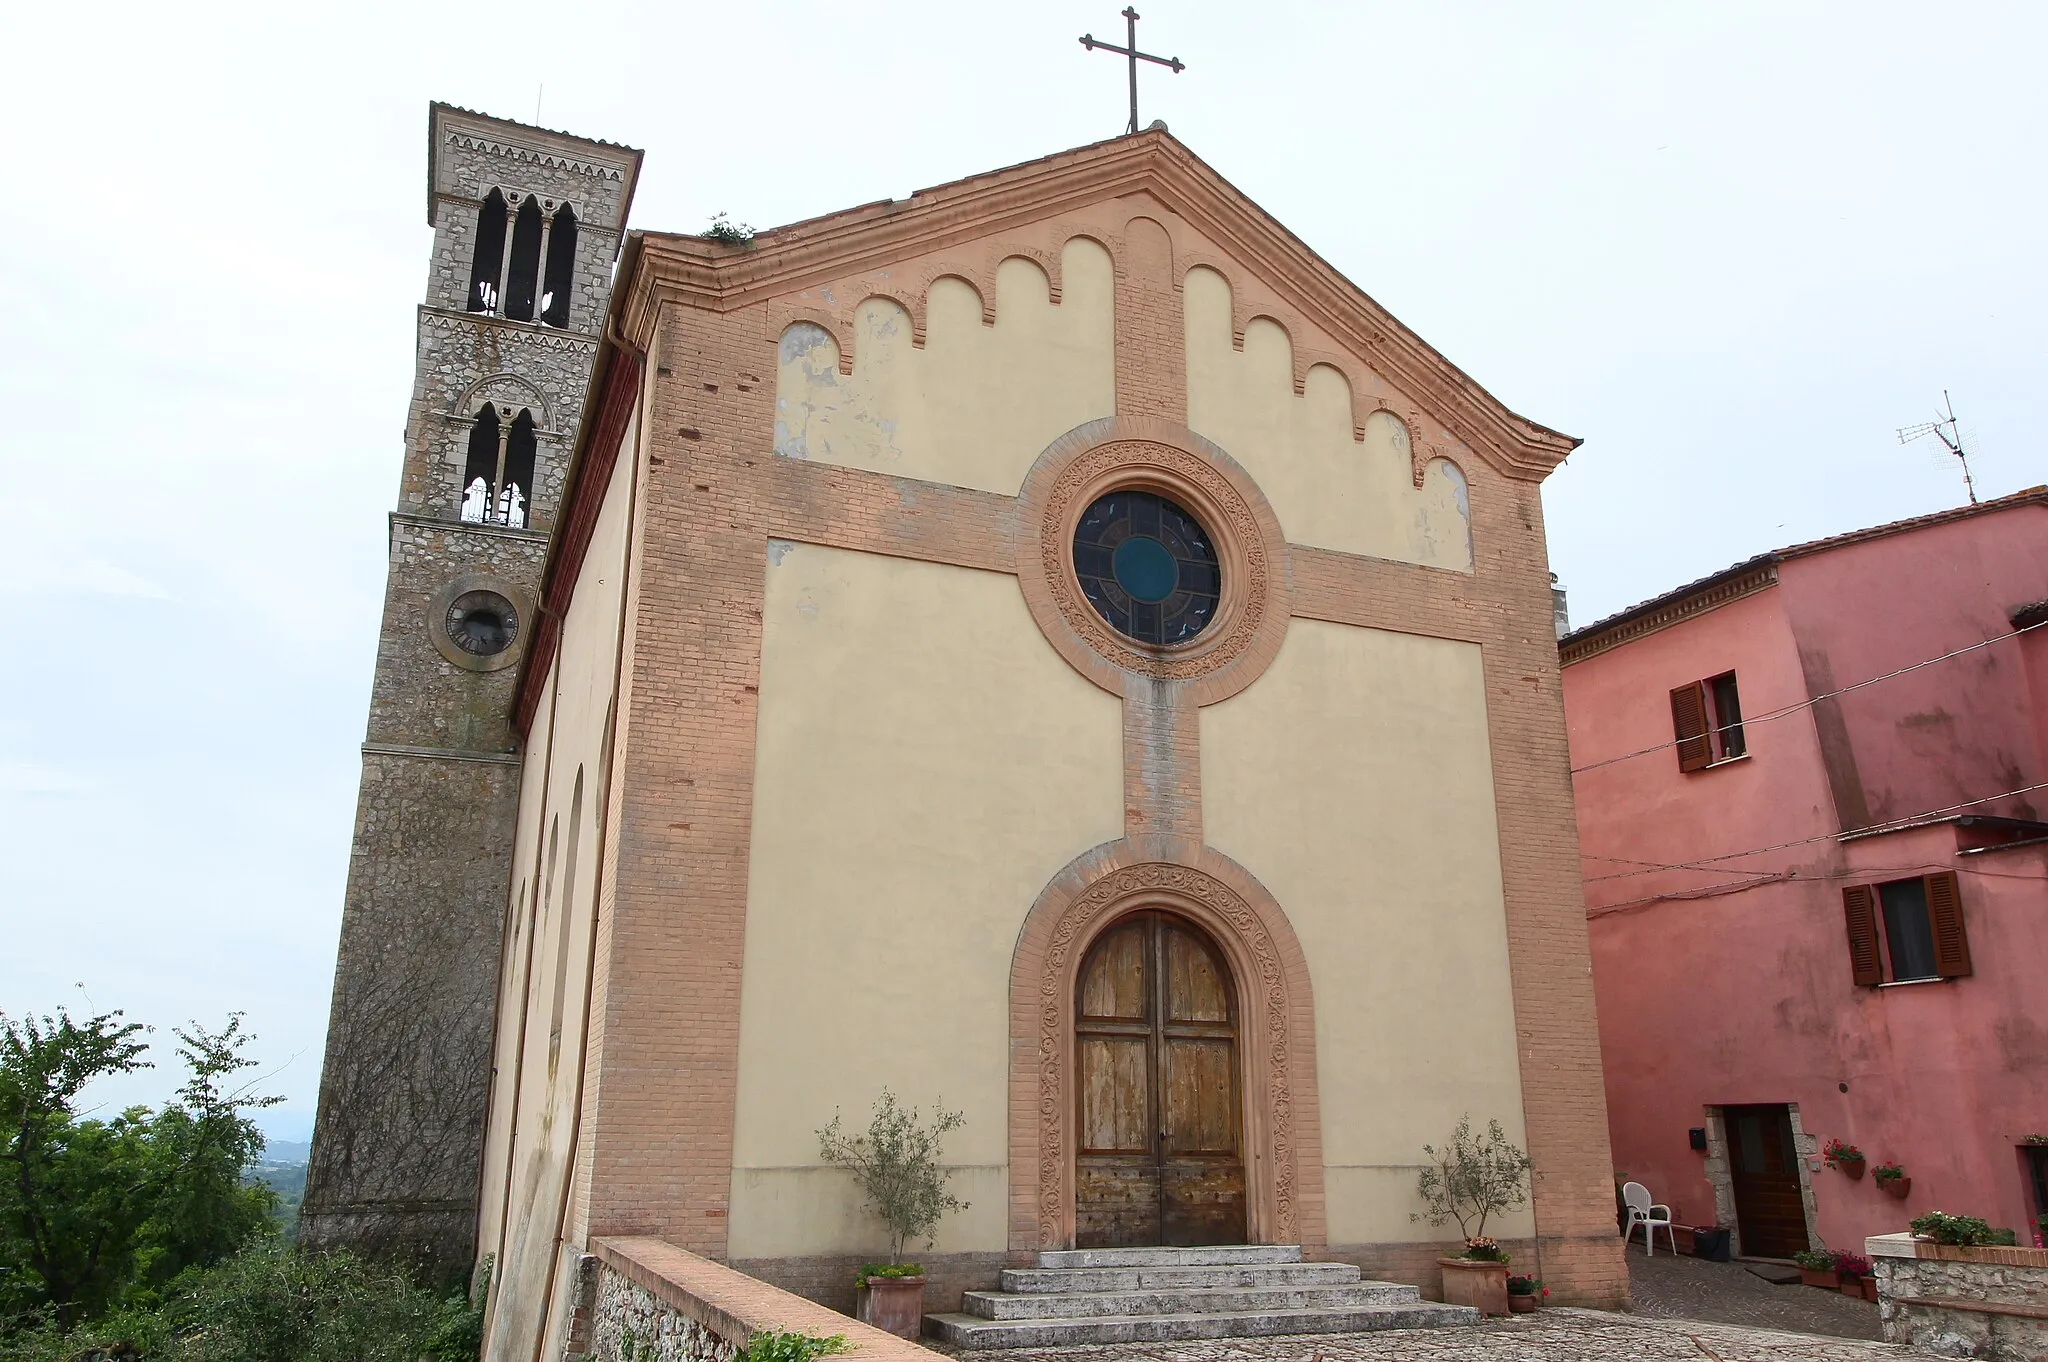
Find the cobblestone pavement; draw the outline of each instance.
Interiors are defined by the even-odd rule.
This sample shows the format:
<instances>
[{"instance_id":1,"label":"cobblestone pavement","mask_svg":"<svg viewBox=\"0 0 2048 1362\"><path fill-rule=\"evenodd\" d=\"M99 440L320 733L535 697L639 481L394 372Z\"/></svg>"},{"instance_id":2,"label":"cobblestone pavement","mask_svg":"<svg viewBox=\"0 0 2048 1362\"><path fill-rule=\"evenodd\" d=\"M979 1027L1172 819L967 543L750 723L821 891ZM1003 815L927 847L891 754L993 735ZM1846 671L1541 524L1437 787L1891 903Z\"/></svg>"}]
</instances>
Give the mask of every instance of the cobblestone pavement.
<instances>
[{"instance_id":1,"label":"cobblestone pavement","mask_svg":"<svg viewBox=\"0 0 2048 1362\"><path fill-rule=\"evenodd\" d=\"M1887 1344L1737 1326L1575 1309L1545 1309L1533 1315L1492 1321L1478 1327L1357 1334L972 1352L925 1344L967 1362L1669 1362L1874 1362L1912 1357L1905 1349Z\"/></svg>"},{"instance_id":2,"label":"cobblestone pavement","mask_svg":"<svg viewBox=\"0 0 2048 1362\"><path fill-rule=\"evenodd\" d=\"M1634 1310L1638 1316L1702 1321L1867 1340L1880 1338L1877 1305L1836 1293L1798 1285L1777 1286L1760 1279L1738 1263L1719 1264L1695 1257L1661 1254L1652 1258L1635 1251L1628 1257Z\"/></svg>"}]
</instances>

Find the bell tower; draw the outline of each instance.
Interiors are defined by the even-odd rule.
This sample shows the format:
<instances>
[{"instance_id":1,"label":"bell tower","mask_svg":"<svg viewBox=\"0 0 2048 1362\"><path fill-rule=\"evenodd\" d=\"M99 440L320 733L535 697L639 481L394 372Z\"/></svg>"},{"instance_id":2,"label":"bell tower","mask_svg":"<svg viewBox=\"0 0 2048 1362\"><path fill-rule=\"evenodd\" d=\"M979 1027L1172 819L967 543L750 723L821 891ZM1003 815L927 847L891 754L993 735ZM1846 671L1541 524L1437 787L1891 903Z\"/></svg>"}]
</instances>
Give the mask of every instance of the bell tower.
<instances>
[{"instance_id":1,"label":"bell tower","mask_svg":"<svg viewBox=\"0 0 2048 1362\"><path fill-rule=\"evenodd\" d=\"M428 207L434 242L426 299L417 311L417 363L397 505L388 520L388 573L316 1125L300 1227L301 1242L403 1256L451 1276L467 1270L473 1250L492 1027L521 758L511 714L517 668L535 621L537 594L642 156L639 151L434 104L430 107Z\"/></svg>"}]
</instances>

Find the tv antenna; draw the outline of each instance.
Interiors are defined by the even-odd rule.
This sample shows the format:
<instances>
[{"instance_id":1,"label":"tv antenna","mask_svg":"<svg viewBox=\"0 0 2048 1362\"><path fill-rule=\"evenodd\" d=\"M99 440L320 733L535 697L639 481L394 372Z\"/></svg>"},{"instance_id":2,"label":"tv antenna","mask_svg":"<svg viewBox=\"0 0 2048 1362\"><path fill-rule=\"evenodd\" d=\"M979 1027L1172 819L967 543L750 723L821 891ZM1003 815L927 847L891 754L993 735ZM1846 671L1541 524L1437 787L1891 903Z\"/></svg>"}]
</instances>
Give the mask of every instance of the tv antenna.
<instances>
[{"instance_id":1,"label":"tv antenna","mask_svg":"<svg viewBox=\"0 0 2048 1362\"><path fill-rule=\"evenodd\" d=\"M1898 440L1903 446L1930 435L1935 436L1960 462L1970 503L1974 506L1979 503L1967 460L1967 455L1948 391L1944 389L1944 409L1946 414L1933 421L1920 423L1896 429Z\"/></svg>"}]
</instances>

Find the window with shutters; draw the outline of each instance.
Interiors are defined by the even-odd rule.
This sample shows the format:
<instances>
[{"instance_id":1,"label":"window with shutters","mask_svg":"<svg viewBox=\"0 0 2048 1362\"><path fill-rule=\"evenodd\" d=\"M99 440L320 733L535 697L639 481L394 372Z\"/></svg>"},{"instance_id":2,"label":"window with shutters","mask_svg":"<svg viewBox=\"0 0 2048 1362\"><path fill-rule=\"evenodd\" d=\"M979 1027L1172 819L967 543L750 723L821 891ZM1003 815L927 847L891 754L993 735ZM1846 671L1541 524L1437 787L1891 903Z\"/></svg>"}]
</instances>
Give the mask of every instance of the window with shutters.
<instances>
[{"instance_id":1,"label":"window with shutters","mask_svg":"<svg viewBox=\"0 0 2048 1362\"><path fill-rule=\"evenodd\" d=\"M1670 693L1676 751L1681 771L1696 771L1747 755L1736 675L1733 671L1673 689Z\"/></svg>"},{"instance_id":2,"label":"window with shutters","mask_svg":"<svg viewBox=\"0 0 2048 1362\"><path fill-rule=\"evenodd\" d=\"M1953 872L1940 872L1922 877L1844 888L1844 905L1854 983L1868 986L1968 976L1972 971L1957 877Z\"/></svg>"}]
</instances>

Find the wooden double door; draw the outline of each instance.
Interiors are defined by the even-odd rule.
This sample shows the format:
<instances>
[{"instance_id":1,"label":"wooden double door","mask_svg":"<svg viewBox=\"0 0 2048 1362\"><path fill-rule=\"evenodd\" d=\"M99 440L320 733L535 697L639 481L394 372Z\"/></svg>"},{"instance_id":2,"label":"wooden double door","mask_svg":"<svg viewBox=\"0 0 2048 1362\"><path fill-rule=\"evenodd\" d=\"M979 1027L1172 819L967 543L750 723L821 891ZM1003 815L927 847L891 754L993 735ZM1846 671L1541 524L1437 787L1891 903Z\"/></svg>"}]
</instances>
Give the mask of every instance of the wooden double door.
<instances>
[{"instance_id":1,"label":"wooden double door","mask_svg":"<svg viewBox=\"0 0 2048 1362\"><path fill-rule=\"evenodd\" d=\"M1082 1248L1243 1243L1247 1230L1241 1111L1242 1093L1236 991L1224 955L1198 926L1171 913L1145 910L1122 919L1095 941L1083 961L1076 988L1076 1245Z\"/></svg>"},{"instance_id":2,"label":"wooden double door","mask_svg":"<svg viewBox=\"0 0 2048 1362\"><path fill-rule=\"evenodd\" d=\"M1723 1107L1723 1115L1741 1253L1751 1257L1786 1258L1809 1247L1803 1190L1788 1106L1778 1104Z\"/></svg>"}]
</instances>

